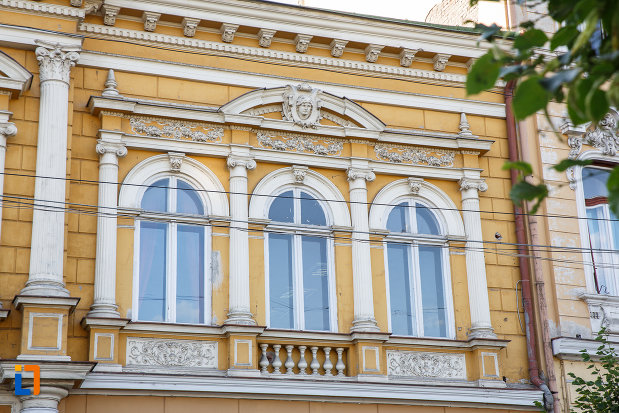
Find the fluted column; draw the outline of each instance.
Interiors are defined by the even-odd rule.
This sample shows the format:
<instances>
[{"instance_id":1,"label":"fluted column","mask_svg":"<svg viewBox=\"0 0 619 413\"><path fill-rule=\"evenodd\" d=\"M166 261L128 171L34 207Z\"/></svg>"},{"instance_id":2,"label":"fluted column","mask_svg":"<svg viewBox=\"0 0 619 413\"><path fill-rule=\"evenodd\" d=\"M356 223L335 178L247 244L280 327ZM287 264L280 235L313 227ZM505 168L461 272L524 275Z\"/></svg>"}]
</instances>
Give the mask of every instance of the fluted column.
<instances>
[{"instance_id":1,"label":"fluted column","mask_svg":"<svg viewBox=\"0 0 619 413\"><path fill-rule=\"evenodd\" d=\"M2 218L2 208L4 193L3 194L4 173L6 154L6 148L7 138L13 136L17 133L17 129L15 124L8 122L0 123L0 173L2 173L0 176L0 238L1 240Z\"/></svg>"},{"instance_id":2,"label":"fluted column","mask_svg":"<svg viewBox=\"0 0 619 413\"><path fill-rule=\"evenodd\" d=\"M471 317L471 329L469 333L469 338L496 338L491 323L488 293L482 235L479 196L479 191L484 192L489 188L483 179L462 178L459 183L462 195L462 212L467 240L465 253Z\"/></svg>"},{"instance_id":3,"label":"fluted column","mask_svg":"<svg viewBox=\"0 0 619 413\"><path fill-rule=\"evenodd\" d=\"M94 293L94 301L88 315L96 317L119 317L115 300L116 277L117 229L117 191L118 171L118 158L127 155L127 149L118 137L115 141L109 141L100 139L95 149L100 155L98 205L97 236Z\"/></svg>"},{"instance_id":4,"label":"fluted column","mask_svg":"<svg viewBox=\"0 0 619 413\"><path fill-rule=\"evenodd\" d=\"M68 390L64 388L41 385L40 388L40 392L38 395L20 396L20 399L22 403L21 413L58 413L58 405L61 399L65 398L68 394Z\"/></svg>"},{"instance_id":5,"label":"fluted column","mask_svg":"<svg viewBox=\"0 0 619 413\"><path fill-rule=\"evenodd\" d=\"M354 295L354 318L351 332L375 332L379 331L374 315L372 277L369 238L369 224L367 198L367 181L374 181L375 175L370 169L349 168L348 174L351 216L353 229L352 236L353 291Z\"/></svg>"},{"instance_id":6,"label":"fluted column","mask_svg":"<svg viewBox=\"0 0 619 413\"><path fill-rule=\"evenodd\" d=\"M247 170L255 169L256 162L248 156L229 155L227 162L230 173L230 209L231 213L230 236L229 269L229 310L226 324L235 324L252 325L256 324L250 311L249 274L248 208Z\"/></svg>"},{"instance_id":7,"label":"fluted column","mask_svg":"<svg viewBox=\"0 0 619 413\"><path fill-rule=\"evenodd\" d=\"M35 188L35 208L33 212L31 251L29 279L21 293L25 295L69 296L69 292L64 288L63 275L64 229L64 209L66 180L68 108L68 98L70 75L70 70L79 58L79 48L43 42L38 42L35 52L39 65L40 87L40 99Z\"/></svg>"}]
</instances>

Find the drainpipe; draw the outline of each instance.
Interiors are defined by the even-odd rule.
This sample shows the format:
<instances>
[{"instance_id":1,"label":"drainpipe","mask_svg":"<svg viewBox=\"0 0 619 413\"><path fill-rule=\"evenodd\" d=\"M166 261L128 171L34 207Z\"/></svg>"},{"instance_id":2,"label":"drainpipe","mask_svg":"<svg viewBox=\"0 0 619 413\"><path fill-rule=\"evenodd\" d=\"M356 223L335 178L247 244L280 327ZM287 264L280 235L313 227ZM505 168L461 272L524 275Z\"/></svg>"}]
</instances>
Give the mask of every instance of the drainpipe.
<instances>
[{"instance_id":1,"label":"drainpipe","mask_svg":"<svg viewBox=\"0 0 619 413\"><path fill-rule=\"evenodd\" d=\"M514 215L519 262L519 267L521 279L525 325L530 381L544 392L544 407L549 412L554 411L558 413L559 406L555 402L552 392L539 375L539 368L535 346L536 340L532 305L530 264L528 258L529 252L527 246L523 209L514 203ZM505 88L505 101L509 158L511 162L517 162L519 158L516 125L512 110L512 98L515 85L515 81L509 81ZM512 185L518 183L518 175L516 169L511 169L510 174ZM539 313L544 318L544 314Z\"/></svg>"}]
</instances>

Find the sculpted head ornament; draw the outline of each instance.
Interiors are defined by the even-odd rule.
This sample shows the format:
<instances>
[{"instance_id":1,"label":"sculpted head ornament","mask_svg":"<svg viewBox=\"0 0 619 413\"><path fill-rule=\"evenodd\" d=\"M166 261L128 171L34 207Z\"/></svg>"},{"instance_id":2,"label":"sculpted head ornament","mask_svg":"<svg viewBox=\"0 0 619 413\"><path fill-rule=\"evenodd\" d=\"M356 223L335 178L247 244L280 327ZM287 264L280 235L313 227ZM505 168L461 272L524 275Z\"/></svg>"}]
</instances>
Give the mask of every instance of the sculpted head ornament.
<instances>
[{"instance_id":1,"label":"sculpted head ornament","mask_svg":"<svg viewBox=\"0 0 619 413\"><path fill-rule=\"evenodd\" d=\"M321 106L321 102L319 98L321 92L317 89L313 88L306 84L295 86L288 86L283 96L282 115L285 120L291 121L304 128L311 127L316 129L322 117L320 112Z\"/></svg>"}]
</instances>

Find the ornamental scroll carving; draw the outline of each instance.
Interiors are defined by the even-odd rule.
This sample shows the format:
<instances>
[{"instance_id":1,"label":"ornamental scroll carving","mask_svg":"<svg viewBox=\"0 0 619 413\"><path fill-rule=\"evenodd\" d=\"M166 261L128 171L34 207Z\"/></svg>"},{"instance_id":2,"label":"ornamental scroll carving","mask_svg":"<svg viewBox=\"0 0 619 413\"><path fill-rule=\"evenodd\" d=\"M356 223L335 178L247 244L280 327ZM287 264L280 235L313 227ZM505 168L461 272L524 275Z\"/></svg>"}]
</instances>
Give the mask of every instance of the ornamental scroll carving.
<instances>
[{"instance_id":1,"label":"ornamental scroll carving","mask_svg":"<svg viewBox=\"0 0 619 413\"><path fill-rule=\"evenodd\" d=\"M263 147L271 148L282 151L305 152L312 152L319 155L340 155L343 148L343 142L330 139L319 139L309 136L293 134L287 134L275 135L270 133L258 132L257 135L259 144Z\"/></svg>"},{"instance_id":2,"label":"ornamental scroll carving","mask_svg":"<svg viewBox=\"0 0 619 413\"><path fill-rule=\"evenodd\" d=\"M455 151L441 149L425 148L418 148L420 147L411 148L395 146L384 144L378 144L374 147L377 158L396 163L405 163L417 165L440 166L452 167L455 156Z\"/></svg>"},{"instance_id":3,"label":"ornamental scroll carving","mask_svg":"<svg viewBox=\"0 0 619 413\"><path fill-rule=\"evenodd\" d=\"M169 367L188 367L217 368L217 343L210 341L176 340L128 337L127 342L127 365L136 366Z\"/></svg>"},{"instance_id":4,"label":"ornamental scroll carving","mask_svg":"<svg viewBox=\"0 0 619 413\"><path fill-rule=\"evenodd\" d=\"M180 121L170 121L151 118L134 116L129 118L132 131L138 135L161 138L166 138L182 140L189 140L199 142L209 142L219 141L223 138L224 132L222 127L208 127L200 123Z\"/></svg>"},{"instance_id":5,"label":"ornamental scroll carving","mask_svg":"<svg viewBox=\"0 0 619 413\"><path fill-rule=\"evenodd\" d=\"M465 354L442 353L418 352L412 351L387 351L387 363L388 375L393 376L417 378L446 379L459 379L466 380Z\"/></svg>"}]
</instances>

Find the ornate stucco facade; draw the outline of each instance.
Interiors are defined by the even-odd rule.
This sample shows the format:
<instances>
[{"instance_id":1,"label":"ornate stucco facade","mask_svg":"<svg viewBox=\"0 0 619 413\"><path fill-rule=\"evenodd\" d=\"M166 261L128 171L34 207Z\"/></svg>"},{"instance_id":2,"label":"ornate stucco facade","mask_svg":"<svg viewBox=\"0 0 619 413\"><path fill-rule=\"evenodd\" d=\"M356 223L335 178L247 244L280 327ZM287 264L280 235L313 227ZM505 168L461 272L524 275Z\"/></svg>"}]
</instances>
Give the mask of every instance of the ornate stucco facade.
<instances>
[{"instance_id":1,"label":"ornate stucco facade","mask_svg":"<svg viewBox=\"0 0 619 413\"><path fill-rule=\"evenodd\" d=\"M0 154L2 209L0 252L0 411L95 412L106 410L167 412L214 411L345 411L392 412L531 411L543 393L529 381L526 341L518 305L519 271L513 248L515 230L508 172L500 170L508 154L503 88L466 98L463 85L470 62L484 52L472 31L377 19L256 1L17 1L0 2ZM14 396L16 365L37 364L41 370L40 395ZM31 377L24 373L24 387L31 385Z\"/></svg>"}]
</instances>

